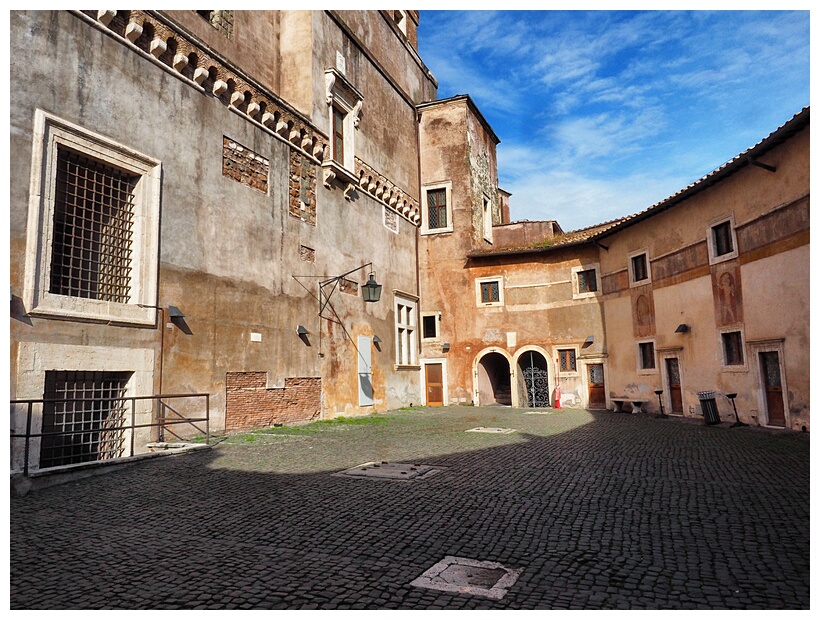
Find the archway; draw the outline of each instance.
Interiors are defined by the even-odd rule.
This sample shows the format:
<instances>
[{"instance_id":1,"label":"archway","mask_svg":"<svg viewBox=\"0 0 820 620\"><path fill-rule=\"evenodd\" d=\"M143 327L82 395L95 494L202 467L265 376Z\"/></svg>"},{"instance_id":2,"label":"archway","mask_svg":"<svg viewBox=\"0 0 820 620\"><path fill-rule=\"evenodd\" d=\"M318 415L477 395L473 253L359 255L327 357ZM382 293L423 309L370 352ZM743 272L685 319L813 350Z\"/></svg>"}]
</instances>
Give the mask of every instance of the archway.
<instances>
[{"instance_id":1,"label":"archway","mask_svg":"<svg viewBox=\"0 0 820 620\"><path fill-rule=\"evenodd\" d=\"M510 363L505 356L497 352L490 352L481 357L477 366L478 390L478 405L485 405L497 404L511 406L512 400L510 373Z\"/></svg>"},{"instance_id":2,"label":"archway","mask_svg":"<svg viewBox=\"0 0 820 620\"><path fill-rule=\"evenodd\" d=\"M521 354L518 358L518 386L519 406L537 408L543 408L550 407L551 402L547 360L539 351L528 350Z\"/></svg>"}]
</instances>

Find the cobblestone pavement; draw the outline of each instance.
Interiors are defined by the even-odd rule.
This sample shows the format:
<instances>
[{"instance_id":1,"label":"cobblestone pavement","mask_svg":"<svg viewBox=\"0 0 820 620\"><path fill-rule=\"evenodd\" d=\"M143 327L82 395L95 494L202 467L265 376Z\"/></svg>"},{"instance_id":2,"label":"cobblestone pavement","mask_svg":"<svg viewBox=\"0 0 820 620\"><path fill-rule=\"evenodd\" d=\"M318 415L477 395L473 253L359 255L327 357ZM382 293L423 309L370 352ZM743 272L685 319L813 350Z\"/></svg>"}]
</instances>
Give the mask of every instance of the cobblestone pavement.
<instances>
[{"instance_id":1,"label":"cobblestone pavement","mask_svg":"<svg viewBox=\"0 0 820 620\"><path fill-rule=\"evenodd\" d=\"M78 608L137 609L534 609L809 609L809 435L638 415L564 409L545 416L507 408L453 407L392 412L364 424L329 424L233 437L206 451L145 461L114 473L10 498L10 609ZM524 569L502 600L415 587L409 583L448 555ZM444 469L421 480L356 479L330 475L359 464L379 460L435 465ZM464 433L479 426L517 429L513 434Z\"/></svg>"}]
</instances>

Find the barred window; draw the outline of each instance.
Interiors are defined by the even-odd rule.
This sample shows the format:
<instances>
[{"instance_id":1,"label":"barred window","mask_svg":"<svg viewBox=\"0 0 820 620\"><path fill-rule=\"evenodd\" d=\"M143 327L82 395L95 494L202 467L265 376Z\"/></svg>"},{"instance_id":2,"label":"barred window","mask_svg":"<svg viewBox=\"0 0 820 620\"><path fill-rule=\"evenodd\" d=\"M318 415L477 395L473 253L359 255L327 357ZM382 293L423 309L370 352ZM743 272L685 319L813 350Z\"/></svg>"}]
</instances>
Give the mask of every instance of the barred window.
<instances>
[{"instance_id":1,"label":"barred window","mask_svg":"<svg viewBox=\"0 0 820 620\"><path fill-rule=\"evenodd\" d=\"M481 282L481 299L482 303L499 302L499 281Z\"/></svg>"},{"instance_id":2,"label":"barred window","mask_svg":"<svg viewBox=\"0 0 820 620\"><path fill-rule=\"evenodd\" d=\"M577 278L578 276L578 293L597 292L597 284L596 269L588 269L586 270L578 271Z\"/></svg>"},{"instance_id":3,"label":"barred window","mask_svg":"<svg viewBox=\"0 0 820 620\"><path fill-rule=\"evenodd\" d=\"M648 279L647 258L646 253L631 257L633 282L639 282Z\"/></svg>"},{"instance_id":4,"label":"barred window","mask_svg":"<svg viewBox=\"0 0 820 620\"><path fill-rule=\"evenodd\" d=\"M714 256L720 256L731 253L734 251L731 230L731 222L727 221L717 225L712 228L714 245Z\"/></svg>"},{"instance_id":5,"label":"barred window","mask_svg":"<svg viewBox=\"0 0 820 620\"><path fill-rule=\"evenodd\" d=\"M40 467L45 468L92 461L112 459L123 455L125 439L123 427L126 423L126 404L124 400L127 385L133 372L67 371L47 371L45 379L45 398L48 402L44 403L40 457Z\"/></svg>"},{"instance_id":6,"label":"barred window","mask_svg":"<svg viewBox=\"0 0 820 620\"><path fill-rule=\"evenodd\" d=\"M577 370L576 363L576 354L574 349L562 349L558 351L559 355L559 359L560 371L565 372L573 372Z\"/></svg>"},{"instance_id":7,"label":"barred window","mask_svg":"<svg viewBox=\"0 0 820 620\"><path fill-rule=\"evenodd\" d=\"M134 214L134 189L139 177L62 148L58 150L49 293L127 304L131 295L132 245Z\"/></svg>"},{"instance_id":8,"label":"barred window","mask_svg":"<svg viewBox=\"0 0 820 620\"><path fill-rule=\"evenodd\" d=\"M428 204L428 228L432 229L447 228L448 224L447 217L446 190L445 187L440 189L430 190L427 192Z\"/></svg>"},{"instance_id":9,"label":"barred window","mask_svg":"<svg viewBox=\"0 0 820 620\"><path fill-rule=\"evenodd\" d=\"M639 343L640 369L656 369L654 343L652 342L644 342Z\"/></svg>"}]
</instances>

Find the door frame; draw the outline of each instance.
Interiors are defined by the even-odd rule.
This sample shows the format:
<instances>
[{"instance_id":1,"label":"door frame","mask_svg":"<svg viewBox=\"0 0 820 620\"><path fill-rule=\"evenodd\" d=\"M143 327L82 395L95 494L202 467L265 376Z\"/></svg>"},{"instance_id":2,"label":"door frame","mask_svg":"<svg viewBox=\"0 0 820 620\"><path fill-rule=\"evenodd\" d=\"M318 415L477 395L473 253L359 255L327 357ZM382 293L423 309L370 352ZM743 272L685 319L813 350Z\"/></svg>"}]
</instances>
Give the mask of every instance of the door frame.
<instances>
[{"instance_id":1,"label":"door frame","mask_svg":"<svg viewBox=\"0 0 820 620\"><path fill-rule=\"evenodd\" d=\"M604 380L605 409L608 410L612 409L610 394L611 390L609 389L610 383L608 372L607 358L600 355L600 357L588 357L579 358L577 361L583 365L583 371L581 374L581 381L583 398L582 405L584 409L589 409L589 371L588 366L598 364L602 365Z\"/></svg>"},{"instance_id":2,"label":"door frame","mask_svg":"<svg viewBox=\"0 0 820 620\"><path fill-rule=\"evenodd\" d=\"M473 402L476 406L480 406L479 399L479 389L478 368L483 357L491 353L499 353L506 358L510 369L510 374L511 396L512 407L516 407L517 397L517 391L511 388L517 383L517 373L515 369L514 360L512 356L504 349L497 346L488 347L478 352L474 357L472 365L473 385Z\"/></svg>"},{"instance_id":3,"label":"door frame","mask_svg":"<svg viewBox=\"0 0 820 620\"><path fill-rule=\"evenodd\" d=\"M685 397L686 393L685 389L683 355L684 347L674 347L656 350L660 366L661 380L661 385L663 392L662 396L665 413L669 415L677 415L679 414L672 414L672 404L671 391L669 385L668 372L666 360L670 358L677 358L680 377L681 403L683 411L678 415L685 417L687 409Z\"/></svg>"},{"instance_id":4,"label":"door frame","mask_svg":"<svg viewBox=\"0 0 820 620\"><path fill-rule=\"evenodd\" d=\"M519 360L527 353L532 352L539 353L545 360L550 392L550 402L552 402L555 385L554 361L551 364L551 356L544 347L537 345L527 345L516 351L512 358L510 364L511 369L512 407L519 408L526 408L526 404L521 404L517 387L519 379Z\"/></svg>"},{"instance_id":5,"label":"door frame","mask_svg":"<svg viewBox=\"0 0 820 620\"><path fill-rule=\"evenodd\" d=\"M746 341L755 368L754 375L758 404L758 423L763 426L778 429L782 428L791 429L791 423L788 399L788 390L786 380L784 348L784 338L754 341ZM781 386L782 390L784 411L784 427L769 425L765 380L759 354L765 352L777 352L780 369ZM760 419L765 416L765 420Z\"/></svg>"},{"instance_id":6,"label":"door frame","mask_svg":"<svg viewBox=\"0 0 820 620\"><path fill-rule=\"evenodd\" d=\"M420 384L421 392L420 401L424 407L427 403L426 365L430 364L442 364L442 380L443 402L442 406L449 406L448 385L447 358L441 358L429 358L420 360Z\"/></svg>"}]
</instances>

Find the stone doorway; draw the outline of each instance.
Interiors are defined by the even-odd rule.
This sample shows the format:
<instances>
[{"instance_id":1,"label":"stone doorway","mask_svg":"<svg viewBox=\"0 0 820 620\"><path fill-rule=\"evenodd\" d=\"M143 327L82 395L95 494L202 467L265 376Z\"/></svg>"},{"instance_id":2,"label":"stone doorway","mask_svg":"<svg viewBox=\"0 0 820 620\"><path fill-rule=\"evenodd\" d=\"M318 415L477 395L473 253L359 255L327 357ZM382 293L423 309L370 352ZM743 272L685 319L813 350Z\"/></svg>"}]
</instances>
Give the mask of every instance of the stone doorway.
<instances>
[{"instance_id":1,"label":"stone doorway","mask_svg":"<svg viewBox=\"0 0 820 620\"><path fill-rule=\"evenodd\" d=\"M512 402L511 381L510 377L511 373L510 364L505 356L497 352L491 352L484 355L479 361L477 368L478 405L491 405L495 404L511 406Z\"/></svg>"},{"instance_id":2,"label":"stone doorway","mask_svg":"<svg viewBox=\"0 0 820 620\"><path fill-rule=\"evenodd\" d=\"M546 358L540 353L536 351L526 351L518 358L518 384L519 406L533 408L547 408L551 405L549 378Z\"/></svg>"}]
</instances>

